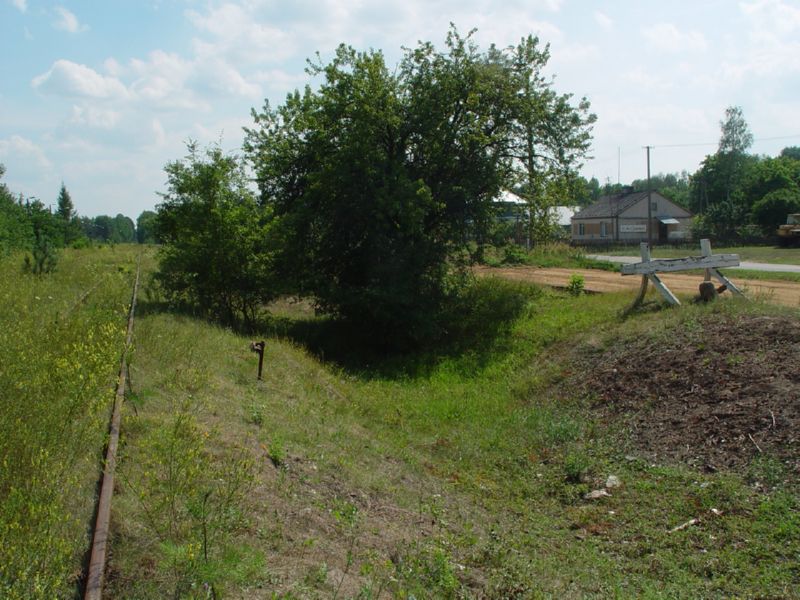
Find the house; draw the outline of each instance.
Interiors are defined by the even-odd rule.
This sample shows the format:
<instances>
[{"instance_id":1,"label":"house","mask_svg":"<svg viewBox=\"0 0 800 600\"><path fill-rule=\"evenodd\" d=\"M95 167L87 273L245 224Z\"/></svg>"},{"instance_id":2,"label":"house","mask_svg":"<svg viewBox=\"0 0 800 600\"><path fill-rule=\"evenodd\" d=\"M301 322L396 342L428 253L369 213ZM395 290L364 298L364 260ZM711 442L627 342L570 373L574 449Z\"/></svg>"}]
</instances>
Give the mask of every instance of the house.
<instances>
[{"instance_id":1,"label":"house","mask_svg":"<svg viewBox=\"0 0 800 600\"><path fill-rule=\"evenodd\" d=\"M596 202L572 216L572 232L571 239L573 243L584 244L636 243L648 240L647 224L648 220L647 192L634 192L628 187L623 193L600 197ZM667 243L680 242L689 239L692 214L674 202L654 190L650 193L651 201L652 235L653 243Z\"/></svg>"}]
</instances>

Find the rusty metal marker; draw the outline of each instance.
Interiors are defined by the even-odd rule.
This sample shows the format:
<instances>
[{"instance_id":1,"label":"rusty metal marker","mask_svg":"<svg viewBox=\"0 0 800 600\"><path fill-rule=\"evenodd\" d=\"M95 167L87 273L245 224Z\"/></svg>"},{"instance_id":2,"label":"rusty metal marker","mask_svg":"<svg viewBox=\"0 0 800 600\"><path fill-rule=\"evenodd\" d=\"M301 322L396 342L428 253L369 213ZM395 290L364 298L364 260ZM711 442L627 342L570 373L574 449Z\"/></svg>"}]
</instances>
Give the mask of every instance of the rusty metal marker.
<instances>
[{"instance_id":1,"label":"rusty metal marker","mask_svg":"<svg viewBox=\"0 0 800 600\"><path fill-rule=\"evenodd\" d=\"M265 341L261 341L255 341L251 342L250 346L250 350L253 352L258 353L259 357L258 370L258 380L262 379L263 358L265 347Z\"/></svg>"},{"instance_id":2,"label":"rusty metal marker","mask_svg":"<svg viewBox=\"0 0 800 600\"><path fill-rule=\"evenodd\" d=\"M119 439L121 416L121 407L124 400L125 387L128 374L127 355L131 346L136 299L139 282L140 263L137 263L137 268L128 320L126 343L122 355L114 404L111 419L109 437L93 535L84 596L85 600L100 600L102 594L110 527L111 496L113 492L117 450Z\"/></svg>"}]
</instances>

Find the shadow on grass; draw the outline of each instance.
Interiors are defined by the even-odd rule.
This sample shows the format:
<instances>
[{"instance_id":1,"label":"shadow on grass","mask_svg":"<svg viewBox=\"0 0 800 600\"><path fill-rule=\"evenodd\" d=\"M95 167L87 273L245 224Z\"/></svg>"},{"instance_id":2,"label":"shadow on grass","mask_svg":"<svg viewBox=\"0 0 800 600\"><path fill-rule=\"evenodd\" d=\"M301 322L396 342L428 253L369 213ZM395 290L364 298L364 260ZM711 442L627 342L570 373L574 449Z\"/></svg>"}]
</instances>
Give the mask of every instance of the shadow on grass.
<instances>
[{"instance_id":1,"label":"shadow on grass","mask_svg":"<svg viewBox=\"0 0 800 600\"><path fill-rule=\"evenodd\" d=\"M472 282L438 320L440 335L427 343L413 345L384 337L366 328L363 324L337 320L327 317L310 317L299 318L271 317L263 333L275 337L286 338L304 347L323 362L330 362L362 378L397 378L422 376L430 372L444 360L450 360L455 368L469 374L479 371L499 355L509 350L511 345L510 332L515 321L530 310L543 293L542 289L528 284L492 278L484 278Z\"/></svg>"},{"instance_id":2,"label":"shadow on grass","mask_svg":"<svg viewBox=\"0 0 800 600\"><path fill-rule=\"evenodd\" d=\"M211 322L245 336L256 338L283 338L303 347L321 361L331 363L360 378L399 378L425 376L444 361L450 361L451 367L468 375L478 372L499 356L511 350L510 333L514 323L522 316L529 313L545 292L535 285L496 278L481 278L471 282L437 319L439 335L425 343L412 344L376 333L363 324L344 321L325 316L315 316L309 307L290 316L268 314L257 323L224 323L209 319L207 315L188 304L167 303L158 293L144 294L137 302L136 317L167 313Z\"/></svg>"}]
</instances>

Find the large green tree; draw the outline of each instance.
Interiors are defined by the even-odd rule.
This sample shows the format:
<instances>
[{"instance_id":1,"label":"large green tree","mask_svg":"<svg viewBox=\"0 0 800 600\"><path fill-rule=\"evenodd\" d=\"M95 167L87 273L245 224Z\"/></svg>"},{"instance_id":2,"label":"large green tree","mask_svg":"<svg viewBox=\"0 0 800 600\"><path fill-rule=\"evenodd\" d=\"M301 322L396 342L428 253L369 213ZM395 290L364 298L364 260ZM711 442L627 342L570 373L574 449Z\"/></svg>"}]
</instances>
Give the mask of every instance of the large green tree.
<instances>
[{"instance_id":1,"label":"large green tree","mask_svg":"<svg viewBox=\"0 0 800 600\"><path fill-rule=\"evenodd\" d=\"M407 51L398 69L389 70L380 51L359 52L342 45L329 65L311 64L310 73L324 80L318 90L292 93L281 107L254 112L255 126L247 131L246 150L255 171L263 205L274 211L276 230L284 248L275 264L300 292L313 296L323 311L367 325L379 335L416 340L437 333L436 318L453 288L453 278L468 261L471 242L485 239L493 218L493 200L501 190L524 184L545 191L551 180L568 172L585 152L591 120L586 102L571 106L568 96L557 95L539 74L548 57L535 38L526 38L517 48L480 52L473 42L452 30L442 52L427 42Z\"/></svg>"},{"instance_id":2,"label":"large green tree","mask_svg":"<svg viewBox=\"0 0 800 600\"><path fill-rule=\"evenodd\" d=\"M718 204L725 203L736 210L725 210L728 215L748 215L752 200L742 194L741 186L749 169L758 161L757 157L749 155L747 151L752 144L753 138L740 107L732 106L726 109L725 117L720 123L721 133L717 152L706 157L698 171L692 176L689 194L690 208L697 213L705 213Z\"/></svg>"},{"instance_id":3,"label":"large green tree","mask_svg":"<svg viewBox=\"0 0 800 600\"><path fill-rule=\"evenodd\" d=\"M136 224L136 235L138 243L145 244L152 244L157 242L156 230L157 214L156 212L145 210L138 216Z\"/></svg>"}]
</instances>

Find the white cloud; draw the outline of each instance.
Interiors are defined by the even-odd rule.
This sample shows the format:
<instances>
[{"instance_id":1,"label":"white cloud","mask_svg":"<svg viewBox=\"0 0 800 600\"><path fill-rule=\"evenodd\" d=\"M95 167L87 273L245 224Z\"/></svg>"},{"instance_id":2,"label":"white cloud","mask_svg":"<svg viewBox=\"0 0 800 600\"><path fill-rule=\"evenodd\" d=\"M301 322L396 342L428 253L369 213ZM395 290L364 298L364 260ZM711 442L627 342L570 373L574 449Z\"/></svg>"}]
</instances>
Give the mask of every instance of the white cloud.
<instances>
[{"instance_id":1,"label":"white cloud","mask_svg":"<svg viewBox=\"0 0 800 600\"><path fill-rule=\"evenodd\" d=\"M32 141L17 135L13 135L5 139L0 139L0 158L13 158L18 162L33 162L37 168L46 169L51 168L51 164L42 149Z\"/></svg>"},{"instance_id":2,"label":"white cloud","mask_svg":"<svg viewBox=\"0 0 800 600\"><path fill-rule=\"evenodd\" d=\"M15 6L18 10L24 13L27 9L27 0L11 0L11 4Z\"/></svg>"},{"instance_id":3,"label":"white cloud","mask_svg":"<svg viewBox=\"0 0 800 600\"><path fill-rule=\"evenodd\" d=\"M676 53L687 51L705 51L708 46L708 42L702 33L698 31L681 31L673 23L661 23L652 26L643 28L642 33L650 46L657 50L665 52Z\"/></svg>"},{"instance_id":4,"label":"white cloud","mask_svg":"<svg viewBox=\"0 0 800 600\"><path fill-rule=\"evenodd\" d=\"M47 72L34 78L32 82L33 87L43 92L59 95L100 99L123 98L128 95L124 85L117 78L104 76L84 65L61 59L56 61Z\"/></svg>"},{"instance_id":5,"label":"white cloud","mask_svg":"<svg viewBox=\"0 0 800 600\"><path fill-rule=\"evenodd\" d=\"M753 25L756 32L770 33L779 36L794 33L800 30L800 6L789 4L780 0L757 0L753 2L740 2L740 8L743 13Z\"/></svg>"},{"instance_id":6,"label":"white cloud","mask_svg":"<svg viewBox=\"0 0 800 600\"><path fill-rule=\"evenodd\" d=\"M85 125L93 128L102 129L113 129L119 121L121 116L119 112L112 110L89 106L82 106L73 105L72 112L72 116L69 122L78 125Z\"/></svg>"},{"instance_id":7,"label":"white cloud","mask_svg":"<svg viewBox=\"0 0 800 600\"><path fill-rule=\"evenodd\" d=\"M219 58L226 57L234 60L239 64L246 62L278 62L292 55L297 50L289 33L281 29L264 23L253 13L238 5L227 3L202 14L192 10L186 12L187 17L199 32L209 35L212 41L195 39L193 43L197 57L213 56Z\"/></svg>"},{"instance_id":8,"label":"white cloud","mask_svg":"<svg viewBox=\"0 0 800 600\"><path fill-rule=\"evenodd\" d=\"M651 71L646 70L641 67L637 67L623 74L623 79L633 84L639 88L643 88L648 91L666 91L674 89L674 84L671 78L661 76Z\"/></svg>"},{"instance_id":9,"label":"white cloud","mask_svg":"<svg viewBox=\"0 0 800 600\"><path fill-rule=\"evenodd\" d=\"M154 145L157 147L162 147L166 145L167 141L167 135L163 126L158 118L152 120L151 127L154 138Z\"/></svg>"},{"instance_id":10,"label":"white cloud","mask_svg":"<svg viewBox=\"0 0 800 600\"><path fill-rule=\"evenodd\" d=\"M604 13L598 10L594 11L594 18L597 23L601 29L605 31L609 31L613 28L614 22L611 18Z\"/></svg>"},{"instance_id":11,"label":"white cloud","mask_svg":"<svg viewBox=\"0 0 800 600\"><path fill-rule=\"evenodd\" d=\"M119 77L123 74L123 69L122 65L111 56L104 61L103 65L106 71L110 76L115 77Z\"/></svg>"},{"instance_id":12,"label":"white cloud","mask_svg":"<svg viewBox=\"0 0 800 600\"><path fill-rule=\"evenodd\" d=\"M58 18L53 24L54 28L71 33L79 33L88 30L88 26L84 24L81 24L76 15L64 7L59 6L55 8Z\"/></svg>"},{"instance_id":13,"label":"white cloud","mask_svg":"<svg viewBox=\"0 0 800 600\"><path fill-rule=\"evenodd\" d=\"M719 76L726 82L740 86L744 81L761 80L776 80L770 87L760 89L780 93L780 89L789 90L788 94L796 97L797 91L796 74L800 72L800 62L796 59L800 52L800 8L778 0L758 0L754 2L741 3L740 8L747 25L746 33L723 59Z\"/></svg>"},{"instance_id":14,"label":"white cloud","mask_svg":"<svg viewBox=\"0 0 800 600\"><path fill-rule=\"evenodd\" d=\"M200 100L187 83L192 76L196 66L192 61L185 59L174 53L168 53L161 50L157 50L151 53L146 61L134 59L130 62L130 69L136 78L131 85L131 90L137 99L161 108L170 109L203 109L208 108L208 104Z\"/></svg>"}]
</instances>

